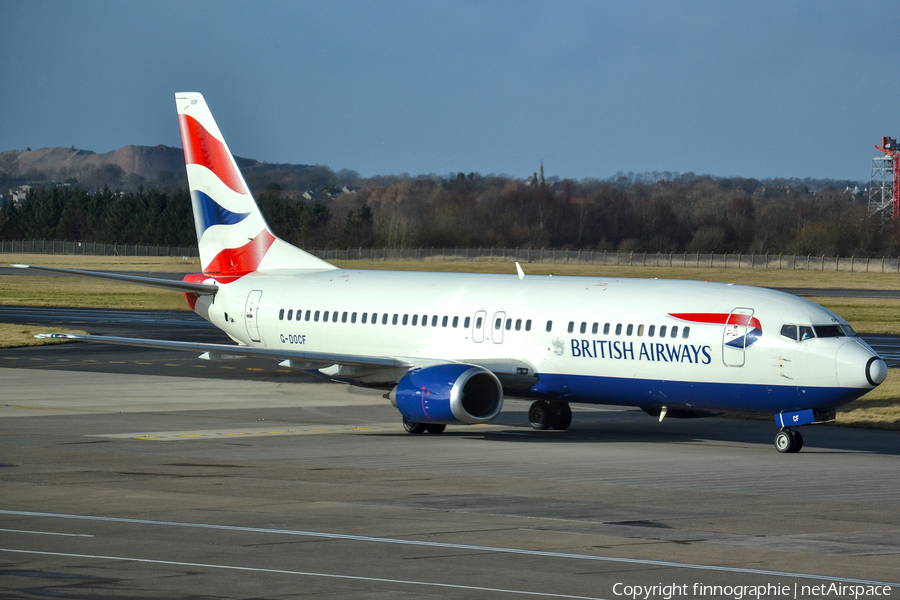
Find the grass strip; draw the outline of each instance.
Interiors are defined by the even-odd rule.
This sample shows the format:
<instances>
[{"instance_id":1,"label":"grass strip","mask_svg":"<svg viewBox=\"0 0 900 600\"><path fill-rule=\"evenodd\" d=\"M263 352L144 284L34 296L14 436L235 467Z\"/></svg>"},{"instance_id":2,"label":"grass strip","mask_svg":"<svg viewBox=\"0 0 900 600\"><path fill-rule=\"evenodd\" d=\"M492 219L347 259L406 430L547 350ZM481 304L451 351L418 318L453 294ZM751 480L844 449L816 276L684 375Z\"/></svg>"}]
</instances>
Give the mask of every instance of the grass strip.
<instances>
[{"instance_id":1,"label":"grass strip","mask_svg":"<svg viewBox=\"0 0 900 600\"><path fill-rule=\"evenodd\" d=\"M49 339L37 339L34 336L40 333L69 333L84 334L84 331L55 327L46 327L31 325L20 325L16 324L0 323L0 348L10 348L41 345L66 343L71 340Z\"/></svg>"}]
</instances>

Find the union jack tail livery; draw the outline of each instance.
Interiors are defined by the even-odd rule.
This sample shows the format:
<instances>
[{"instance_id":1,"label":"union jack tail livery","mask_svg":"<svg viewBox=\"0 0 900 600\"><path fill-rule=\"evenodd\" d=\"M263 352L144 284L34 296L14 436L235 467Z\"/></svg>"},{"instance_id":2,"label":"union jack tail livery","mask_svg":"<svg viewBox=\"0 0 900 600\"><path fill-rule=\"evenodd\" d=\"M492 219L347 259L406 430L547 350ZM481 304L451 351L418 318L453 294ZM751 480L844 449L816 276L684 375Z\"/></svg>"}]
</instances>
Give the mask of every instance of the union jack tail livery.
<instances>
[{"instance_id":1,"label":"union jack tail livery","mask_svg":"<svg viewBox=\"0 0 900 600\"><path fill-rule=\"evenodd\" d=\"M255 271L291 269L331 269L335 267L277 238L266 223L243 178L231 153L202 95L198 93L177 93L176 101L203 274L227 283Z\"/></svg>"}]
</instances>

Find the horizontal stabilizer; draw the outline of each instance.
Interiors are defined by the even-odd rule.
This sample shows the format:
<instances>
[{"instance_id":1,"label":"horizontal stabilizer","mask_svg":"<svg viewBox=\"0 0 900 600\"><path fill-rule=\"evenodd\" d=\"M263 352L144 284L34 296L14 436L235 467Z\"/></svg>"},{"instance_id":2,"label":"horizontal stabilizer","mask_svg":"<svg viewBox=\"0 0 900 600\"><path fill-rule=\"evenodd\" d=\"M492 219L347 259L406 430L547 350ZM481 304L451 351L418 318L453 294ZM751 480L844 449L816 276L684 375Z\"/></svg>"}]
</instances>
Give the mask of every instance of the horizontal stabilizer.
<instances>
[{"instance_id":1,"label":"horizontal stabilizer","mask_svg":"<svg viewBox=\"0 0 900 600\"><path fill-rule=\"evenodd\" d=\"M199 295L215 295L218 290L218 285L211 284L192 283L181 281L111 273L39 266L19 264L12 264L11 266L18 268L103 279L126 283L160 288L178 292L191 293Z\"/></svg>"}]
</instances>

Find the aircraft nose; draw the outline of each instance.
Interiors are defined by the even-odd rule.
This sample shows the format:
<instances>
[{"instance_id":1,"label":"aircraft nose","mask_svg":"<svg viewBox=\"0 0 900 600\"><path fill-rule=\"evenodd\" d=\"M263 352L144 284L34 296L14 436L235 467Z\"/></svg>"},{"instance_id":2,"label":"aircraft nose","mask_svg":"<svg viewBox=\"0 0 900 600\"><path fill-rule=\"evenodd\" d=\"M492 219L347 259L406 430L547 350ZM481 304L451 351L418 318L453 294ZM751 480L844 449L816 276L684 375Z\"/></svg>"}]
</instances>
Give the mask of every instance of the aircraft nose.
<instances>
[{"instance_id":1,"label":"aircraft nose","mask_svg":"<svg viewBox=\"0 0 900 600\"><path fill-rule=\"evenodd\" d=\"M881 358L873 356L868 360L866 367L866 377L868 381L872 386L876 386L882 383L886 379L887 371L887 365Z\"/></svg>"},{"instance_id":2,"label":"aircraft nose","mask_svg":"<svg viewBox=\"0 0 900 600\"><path fill-rule=\"evenodd\" d=\"M838 349L836 357L836 372L839 385L848 387L861 388L875 387L884 381L887 375L887 366L881 358L873 354L871 350L854 341L849 341Z\"/></svg>"}]
</instances>

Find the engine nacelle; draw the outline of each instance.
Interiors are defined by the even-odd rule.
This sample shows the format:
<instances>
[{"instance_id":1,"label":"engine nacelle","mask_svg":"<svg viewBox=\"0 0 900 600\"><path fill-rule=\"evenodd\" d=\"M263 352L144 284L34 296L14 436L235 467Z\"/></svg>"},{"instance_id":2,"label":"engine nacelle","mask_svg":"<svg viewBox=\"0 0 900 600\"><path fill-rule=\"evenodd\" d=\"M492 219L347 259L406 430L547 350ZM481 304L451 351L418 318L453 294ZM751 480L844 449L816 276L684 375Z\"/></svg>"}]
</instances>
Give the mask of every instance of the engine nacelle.
<instances>
[{"instance_id":1,"label":"engine nacelle","mask_svg":"<svg viewBox=\"0 0 900 600\"><path fill-rule=\"evenodd\" d=\"M389 396L392 403L407 420L418 423L452 424L457 423L477 424L491 422L501 411L503 400L502 387L498 379L491 371L479 366L451 363L412 369L400 380Z\"/></svg>"}]
</instances>

